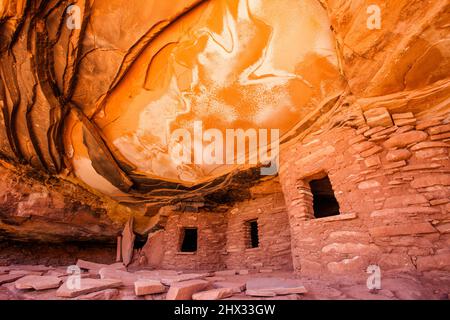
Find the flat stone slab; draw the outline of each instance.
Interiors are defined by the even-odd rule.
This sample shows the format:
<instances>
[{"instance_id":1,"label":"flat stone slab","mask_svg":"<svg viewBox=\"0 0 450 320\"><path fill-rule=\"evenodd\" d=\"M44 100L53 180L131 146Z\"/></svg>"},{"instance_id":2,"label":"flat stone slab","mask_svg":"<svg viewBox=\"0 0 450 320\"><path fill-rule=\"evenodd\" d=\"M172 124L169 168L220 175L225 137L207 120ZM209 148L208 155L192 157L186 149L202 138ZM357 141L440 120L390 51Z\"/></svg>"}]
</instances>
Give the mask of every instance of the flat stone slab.
<instances>
[{"instance_id":1,"label":"flat stone slab","mask_svg":"<svg viewBox=\"0 0 450 320\"><path fill-rule=\"evenodd\" d=\"M212 284L213 287L216 288L228 288L232 289L234 293L239 293L245 290L246 286L246 283L244 282L237 282L239 281L234 282L226 281L220 281Z\"/></svg>"},{"instance_id":2,"label":"flat stone slab","mask_svg":"<svg viewBox=\"0 0 450 320\"><path fill-rule=\"evenodd\" d=\"M167 283L173 283L172 278L177 279L186 279L188 280L193 279L189 276L179 278L179 274L175 271L155 270L142 270L134 272L134 273L118 269L112 268L108 266L99 270L99 274L102 279L118 279L122 281L125 286L134 286L135 282L141 279L154 280L161 281L162 278L167 278Z\"/></svg>"},{"instance_id":3,"label":"flat stone slab","mask_svg":"<svg viewBox=\"0 0 450 320\"><path fill-rule=\"evenodd\" d=\"M140 296L152 294L163 293L166 291L166 286L162 285L160 281L155 280L139 279L141 280L137 280L134 284L135 292L136 296Z\"/></svg>"},{"instance_id":4,"label":"flat stone slab","mask_svg":"<svg viewBox=\"0 0 450 320\"><path fill-rule=\"evenodd\" d=\"M44 290L49 289L58 288L63 281L58 277L52 276L45 276L27 275L15 281L15 288L21 290L31 289L38 290Z\"/></svg>"},{"instance_id":5,"label":"flat stone slab","mask_svg":"<svg viewBox=\"0 0 450 320\"><path fill-rule=\"evenodd\" d=\"M97 273L98 275L99 270L103 268L107 267L109 266L105 264L101 264L83 260L82 259L78 259L76 264L79 268L88 270L91 272Z\"/></svg>"},{"instance_id":6,"label":"flat stone slab","mask_svg":"<svg viewBox=\"0 0 450 320\"><path fill-rule=\"evenodd\" d=\"M164 277L178 276L179 275L183 273L181 271L169 270L138 270L140 271L136 271L135 274L143 275L145 276Z\"/></svg>"},{"instance_id":7,"label":"flat stone slab","mask_svg":"<svg viewBox=\"0 0 450 320\"><path fill-rule=\"evenodd\" d=\"M80 288L69 288L67 280L57 291L56 294L58 297L71 298L107 289L116 288L122 286L122 282L120 280L110 279L96 279L86 278L80 280Z\"/></svg>"},{"instance_id":8,"label":"flat stone slab","mask_svg":"<svg viewBox=\"0 0 450 320\"><path fill-rule=\"evenodd\" d=\"M4 275L0 275L0 285L16 281L17 280L26 275L24 274L8 274Z\"/></svg>"},{"instance_id":9,"label":"flat stone slab","mask_svg":"<svg viewBox=\"0 0 450 320\"><path fill-rule=\"evenodd\" d=\"M9 294L14 297L14 300L40 300L38 301L47 300L61 300L63 299L56 296L56 290L22 290L16 289L14 281L13 283L8 283L3 285L2 287L6 288Z\"/></svg>"},{"instance_id":10,"label":"flat stone slab","mask_svg":"<svg viewBox=\"0 0 450 320\"><path fill-rule=\"evenodd\" d=\"M219 289L215 289L199 292L192 295L192 299L195 300L217 300L224 299L230 297L235 293L233 289L234 288L217 288Z\"/></svg>"},{"instance_id":11,"label":"flat stone slab","mask_svg":"<svg viewBox=\"0 0 450 320\"><path fill-rule=\"evenodd\" d=\"M78 296L73 300L112 300L118 297L119 293L119 289L107 289L100 291L91 293L84 295Z\"/></svg>"},{"instance_id":12,"label":"flat stone slab","mask_svg":"<svg viewBox=\"0 0 450 320\"><path fill-rule=\"evenodd\" d=\"M165 277L161 279L161 283L165 285L169 286L175 283L185 281L198 279L202 279L206 278L208 274L181 274L181 275Z\"/></svg>"},{"instance_id":13,"label":"flat stone slab","mask_svg":"<svg viewBox=\"0 0 450 320\"><path fill-rule=\"evenodd\" d=\"M27 271L44 272L54 269L53 267L49 267L44 265L8 265L10 266L0 267L0 270L9 272L14 271Z\"/></svg>"},{"instance_id":14,"label":"flat stone slab","mask_svg":"<svg viewBox=\"0 0 450 320\"><path fill-rule=\"evenodd\" d=\"M272 297L278 295L301 294L308 292L299 280L292 279L272 278L256 278L247 281L246 286L246 295L264 297Z\"/></svg>"},{"instance_id":15,"label":"flat stone slab","mask_svg":"<svg viewBox=\"0 0 450 320\"><path fill-rule=\"evenodd\" d=\"M114 269L109 267L105 267L100 269L99 272L101 279L115 279L119 280L126 286L134 286L134 284L138 279L139 281L139 275L125 271L121 270Z\"/></svg>"},{"instance_id":16,"label":"flat stone slab","mask_svg":"<svg viewBox=\"0 0 450 320\"><path fill-rule=\"evenodd\" d=\"M187 281L177 282L171 285L166 297L166 300L191 300L193 294L203 290L209 285L209 282L204 280L189 280Z\"/></svg>"},{"instance_id":17,"label":"flat stone slab","mask_svg":"<svg viewBox=\"0 0 450 320\"><path fill-rule=\"evenodd\" d=\"M32 275L39 276L43 274L43 272L42 271L38 271L22 270L12 270L8 273L11 275Z\"/></svg>"}]
</instances>

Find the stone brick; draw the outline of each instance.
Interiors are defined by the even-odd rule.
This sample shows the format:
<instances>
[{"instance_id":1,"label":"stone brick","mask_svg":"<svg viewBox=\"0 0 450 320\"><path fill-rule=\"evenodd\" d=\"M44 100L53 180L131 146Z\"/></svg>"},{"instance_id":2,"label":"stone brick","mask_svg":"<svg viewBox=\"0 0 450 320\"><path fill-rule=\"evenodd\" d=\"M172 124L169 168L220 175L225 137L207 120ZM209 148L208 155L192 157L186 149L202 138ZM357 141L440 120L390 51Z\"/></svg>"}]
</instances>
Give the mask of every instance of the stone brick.
<instances>
[{"instance_id":1,"label":"stone brick","mask_svg":"<svg viewBox=\"0 0 450 320\"><path fill-rule=\"evenodd\" d=\"M446 233L450 233L450 223L446 223L438 225L437 224L436 228L439 232L443 234Z\"/></svg>"},{"instance_id":2,"label":"stone brick","mask_svg":"<svg viewBox=\"0 0 450 320\"><path fill-rule=\"evenodd\" d=\"M405 235L414 234L419 234L434 233L438 231L430 225L432 224L425 222L421 223L404 224L385 226L375 227L369 228L370 234L374 237L384 237Z\"/></svg>"},{"instance_id":3,"label":"stone brick","mask_svg":"<svg viewBox=\"0 0 450 320\"><path fill-rule=\"evenodd\" d=\"M393 126L392 119L390 115L390 114L386 108L373 108L375 109L371 109L364 112L364 116L368 125L371 127L382 126L386 127L389 126Z\"/></svg>"},{"instance_id":4,"label":"stone brick","mask_svg":"<svg viewBox=\"0 0 450 320\"><path fill-rule=\"evenodd\" d=\"M384 130L386 128L382 126L376 126L378 127L374 127L370 129L363 133L365 134L362 134L366 137L368 137L379 132Z\"/></svg>"},{"instance_id":5,"label":"stone brick","mask_svg":"<svg viewBox=\"0 0 450 320\"><path fill-rule=\"evenodd\" d=\"M333 252L343 254L356 254L363 255L372 254L376 254L380 252L379 248L378 248L374 245L369 245L357 243L333 243L327 245L320 250L324 253L328 253Z\"/></svg>"},{"instance_id":6,"label":"stone brick","mask_svg":"<svg viewBox=\"0 0 450 320\"><path fill-rule=\"evenodd\" d=\"M429 174L431 175L424 176L417 178L416 178L412 181L411 182L411 186L414 188L423 188L438 185L442 185L449 186L450 184L450 175L446 174Z\"/></svg>"},{"instance_id":7,"label":"stone brick","mask_svg":"<svg viewBox=\"0 0 450 320\"><path fill-rule=\"evenodd\" d=\"M358 189L363 190L379 187L381 185L378 181L374 180L366 180L368 181L364 181L358 184Z\"/></svg>"},{"instance_id":8,"label":"stone brick","mask_svg":"<svg viewBox=\"0 0 450 320\"><path fill-rule=\"evenodd\" d=\"M450 271L450 253L446 253L444 254L440 254L432 256L420 257L417 258L417 263L416 261L417 269L417 270L423 272L423 271L438 270L445 270Z\"/></svg>"},{"instance_id":9,"label":"stone brick","mask_svg":"<svg viewBox=\"0 0 450 320\"><path fill-rule=\"evenodd\" d=\"M330 272L336 274L340 274L356 272L365 272L365 268L367 267L367 262L363 257L359 256L354 256L356 257L348 258L335 262L331 262L327 264L327 267Z\"/></svg>"},{"instance_id":10,"label":"stone brick","mask_svg":"<svg viewBox=\"0 0 450 320\"><path fill-rule=\"evenodd\" d=\"M401 169L403 171L408 171L425 170L429 170L436 169L442 167L441 163L429 162L428 163L424 163L411 165L411 164Z\"/></svg>"},{"instance_id":11,"label":"stone brick","mask_svg":"<svg viewBox=\"0 0 450 320\"><path fill-rule=\"evenodd\" d=\"M395 208L376 210L371 213L370 216L374 218L379 217L388 217L390 216L402 218L400 217L403 215L428 214L433 214L440 213L440 210L436 208L427 207L413 206L412 207L402 208Z\"/></svg>"},{"instance_id":12,"label":"stone brick","mask_svg":"<svg viewBox=\"0 0 450 320\"><path fill-rule=\"evenodd\" d=\"M414 114L411 112L407 112L403 113L396 113L392 114L392 118L393 120L406 119L412 119L414 118Z\"/></svg>"},{"instance_id":13,"label":"stone brick","mask_svg":"<svg viewBox=\"0 0 450 320\"><path fill-rule=\"evenodd\" d=\"M394 120L395 125L399 127L404 126L411 125L415 125L416 123L416 119L397 119L399 120Z\"/></svg>"},{"instance_id":14,"label":"stone brick","mask_svg":"<svg viewBox=\"0 0 450 320\"><path fill-rule=\"evenodd\" d=\"M435 135L444 133L449 132L450 132L450 124L445 124L447 125L443 125L432 127L427 130L430 135Z\"/></svg>"},{"instance_id":15,"label":"stone brick","mask_svg":"<svg viewBox=\"0 0 450 320\"><path fill-rule=\"evenodd\" d=\"M364 158L369 157L382 151L383 151L383 148L379 146L375 146L367 150L360 153L361 156L364 157Z\"/></svg>"},{"instance_id":16,"label":"stone brick","mask_svg":"<svg viewBox=\"0 0 450 320\"><path fill-rule=\"evenodd\" d=\"M430 136L430 138L432 141L448 139L450 138L450 132L446 133L433 135Z\"/></svg>"},{"instance_id":17,"label":"stone brick","mask_svg":"<svg viewBox=\"0 0 450 320\"><path fill-rule=\"evenodd\" d=\"M390 254L384 254L380 255L380 258L378 263L376 263L380 266L381 270L386 270L399 269L404 272L407 271L415 271L415 268L412 262L410 257L406 254L392 253L388 253Z\"/></svg>"},{"instance_id":18,"label":"stone brick","mask_svg":"<svg viewBox=\"0 0 450 320\"><path fill-rule=\"evenodd\" d=\"M365 141L360 143L352 145L352 147L355 151L360 152L366 151L367 150L375 146L376 146L376 144L372 142L368 141Z\"/></svg>"},{"instance_id":19,"label":"stone brick","mask_svg":"<svg viewBox=\"0 0 450 320\"><path fill-rule=\"evenodd\" d=\"M419 194L410 194L408 195L404 195L388 197L385 202L384 204L384 208L399 208L406 207L412 205L422 204L426 204L429 202L428 201L423 195Z\"/></svg>"},{"instance_id":20,"label":"stone brick","mask_svg":"<svg viewBox=\"0 0 450 320\"><path fill-rule=\"evenodd\" d=\"M403 148L411 144L421 142L427 139L428 135L425 132L421 131L411 131L409 132L403 133L396 135L384 142L384 146L387 148Z\"/></svg>"},{"instance_id":21,"label":"stone brick","mask_svg":"<svg viewBox=\"0 0 450 320\"><path fill-rule=\"evenodd\" d=\"M450 144L444 142L432 141L426 141L417 144L411 147L412 152L413 151L416 151L429 148L450 148Z\"/></svg>"},{"instance_id":22,"label":"stone brick","mask_svg":"<svg viewBox=\"0 0 450 320\"><path fill-rule=\"evenodd\" d=\"M429 120L422 120L417 122L416 126L417 130L424 130L431 127L441 125L441 121L436 119L433 119Z\"/></svg>"},{"instance_id":23,"label":"stone brick","mask_svg":"<svg viewBox=\"0 0 450 320\"><path fill-rule=\"evenodd\" d=\"M373 167L375 167L381 165L381 161L378 155L374 155L370 157L369 156L366 160L365 158L365 164L368 168Z\"/></svg>"},{"instance_id":24,"label":"stone brick","mask_svg":"<svg viewBox=\"0 0 450 320\"><path fill-rule=\"evenodd\" d=\"M392 162L400 161L402 160L406 160L410 158L412 154L411 153L411 152L406 149L399 149L397 150L390 150L386 155L386 160Z\"/></svg>"},{"instance_id":25,"label":"stone brick","mask_svg":"<svg viewBox=\"0 0 450 320\"><path fill-rule=\"evenodd\" d=\"M447 148L427 148L429 149L420 150L415 153L415 156L420 159L426 159L431 158L442 155L448 155L448 151Z\"/></svg>"},{"instance_id":26,"label":"stone brick","mask_svg":"<svg viewBox=\"0 0 450 320\"><path fill-rule=\"evenodd\" d=\"M395 134L393 134L389 137L392 137L396 135L411 131L415 129L415 127L411 125L405 125L400 127L399 127Z\"/></svg>"},{"instance_id":27,"label":"stone brick","mask_svg":"<svg viewBox=\"0 0 450 320\"><path fill-rule=\"evenodd\" d=\"M393 169L402 167L407 165L407 162L404 160L400 160L402 161L398 161L388 164L384 165L383 168L386 169Z\"/></svg>"},{"instance_id":28,"label":"stone brick","mask_svg":"<svg viewBox=\"0 0 450 320\"><path fill-rule=\"evenodd\" d=\"M350 231L341 230L339 231L334 231L329 234L328 239L332 240L337 239L343 239L347 240L351 239L355 241L356 242L367 242L370 240L370 236L366 233L368 232Z\"/></svg>"}]
</instances>

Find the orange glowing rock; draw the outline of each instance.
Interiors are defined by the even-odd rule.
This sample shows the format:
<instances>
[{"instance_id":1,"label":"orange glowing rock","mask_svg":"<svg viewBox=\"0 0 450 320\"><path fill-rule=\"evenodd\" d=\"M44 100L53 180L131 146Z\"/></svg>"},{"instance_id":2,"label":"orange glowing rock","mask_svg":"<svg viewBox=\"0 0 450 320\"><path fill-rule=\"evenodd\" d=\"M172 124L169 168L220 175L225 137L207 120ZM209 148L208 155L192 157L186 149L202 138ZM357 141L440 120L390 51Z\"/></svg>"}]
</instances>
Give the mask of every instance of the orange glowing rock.
<instances>
[{"instance_id":1,"label":"orange glowing rock","mask_svg":"<svg viewBox=\"0 0 450 320\"><path fill-rule=\"evenodd\" d=\"M225 134L226 129L279 129L282 137L322 102L342 91L343 83L340 76L334 42L325 10L315 0L301 1L295 0L250 2L243 0L217 0L202 3L171 23L156 37L142 48L120 77L116 79L108 94L97 104L91 120L98 126L112 153L133 168L133 172L146 177L182 183L186 185L207 181L236 169L236 164L176 164L170 154L170 135L175 129L183 128L192 132L194 121L202 121L204 131L214 127ZM118 192L116 183L108 177L102 177L91 163L92 155L85 146L86 140L81 123L76 119L68 127L70 138L66 140L67 149L73 150L73 163L77 176L88 184L107 193Z\"/></svg>"}]
</instances>

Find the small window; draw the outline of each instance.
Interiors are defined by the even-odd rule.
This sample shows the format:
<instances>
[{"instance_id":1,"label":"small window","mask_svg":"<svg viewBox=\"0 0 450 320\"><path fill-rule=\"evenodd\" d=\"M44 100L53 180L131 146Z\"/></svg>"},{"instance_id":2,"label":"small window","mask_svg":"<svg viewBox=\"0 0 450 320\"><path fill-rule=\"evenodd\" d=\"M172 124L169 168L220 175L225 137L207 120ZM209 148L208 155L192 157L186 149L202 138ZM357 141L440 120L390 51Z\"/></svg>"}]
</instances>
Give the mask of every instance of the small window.
<instances>
[{"instance_id":1,"label":"small window","mask_svg":"<svg viewBox=\"0 0 450 320\"><path fill-rule=\"evenodd\" d=\"M182 239L180 251L183 252L196 252L197 250L197 228L184 228L182 234Z\"/></svg>"},{"instance_id":2,"label":"small window","mask_svg":"<svg viewBox=\"0 0 450 320\"><path fill-rule=\"evenodd\" d=\"M311 191L313 195L313 202L314 218L320 218L332 216L339 215L339 205L335 197L333 189L330 181L328 176L322 179L314 180L310 181L310 184Z\"/></svg>"},{"instance_id":3,"label":"small window","mask_svg":"<svg viewBox=\"0 0 450 320\"><path fill-rule=\"evenodd\" d=\"M247 244L248 248L255 248L259 247L259 239L258 224L257 220L250 220L252 221L247 221L246 225L247 229Z\"/></svg>"}]
</instances>

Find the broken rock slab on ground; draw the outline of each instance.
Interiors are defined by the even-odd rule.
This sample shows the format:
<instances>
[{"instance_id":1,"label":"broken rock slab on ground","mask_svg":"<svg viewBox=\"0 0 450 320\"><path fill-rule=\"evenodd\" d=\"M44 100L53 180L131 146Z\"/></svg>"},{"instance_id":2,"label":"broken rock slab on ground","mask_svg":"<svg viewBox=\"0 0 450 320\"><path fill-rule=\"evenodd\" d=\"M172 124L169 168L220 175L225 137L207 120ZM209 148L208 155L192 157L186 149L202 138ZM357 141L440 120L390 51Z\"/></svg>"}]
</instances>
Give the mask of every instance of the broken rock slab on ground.
<instances>
[{"instance_id":1,"label":"broken rock slab on ground","mask_svg":"<svg viewBox=\"0 0 450 320\"><path fill-rule=\"evenodd\" d=\"M209 285L209 282L204 280L190 280L186 281L178 282L172 284L169 289L167 293L166 300L191 300L193 294L203 290Z\"/></svg>"},{"instance_id":2,"label":"broken rock slab on ground","mask_svg":"<svg viewBox=\"0 0 450 320\"><path fill-rule=\"evenodd\" d=\"M19 279L24 276L26 275L24 274L7 274L3 275L0 275L0 285L2 285L8 283L13 282Z\"/></svg>"},{"instance_id":3,"label":"broken rock slab on ground","mask_svg":"<svg viewBox=\"0 0 450 320\"><path fill-rule=\"evenodd\" d=\"M207 274L197 274L191 273L193 274L183 274L175 276L171 276L165 277L161 279L161 283L163 283L165 285L169 286L175 283L185 281L199 279L204 279L209 275Z\"/></svg>"},{"instance_id":4,"label":"broken rock slab on ground","mask_svg":"<svg viewBox=\"0 0 450 320\"><path fill-rule=\"evenodd\" d=\"M196 293L192 295L192 299L195 300L218 300L230 297L235 293L233 289L234 288L216 288L218 289L213 289Z\"/></svg>"},{"instance_id":5,"label":"broken rock slab on ground","mask_svg":"<svg viewBox=\"0 0 450 320\"><path fill-rule=\"evenodd\" d=\"M78 286L76 282L72 283L69 281L67 281L57 290L56 295L59 297L69 298L73 298L82 295L88 294L90 293L107 289L116 288L122 286L122 282L120 280L110 279L96 279L86 278L84 279L80 279L80 285Z\"/></svg>"},{"instance_id":6,"label":"broken rock slab on ground","mask_svg":"<svg viewBox=\"0 0 450 320\"><path fill-rule=\"evenodd\" d=\"M156 280L140 279L141 280L137 280L134 284L135 292L136 296L142 296L152 294L164 293L167 290L165 286L161 284L161 282Z\"/></svg>"},{"instance_id":7,"label":"broken rock slab on ground","mask_svg":"<svg viewBox=\"0 0 450 320\"><path fill-rule=\"evenodd\" d=\"M299 294L303 294L307 292L306 288L302 284L299 280L292 279L272 278L255 278L247 281L246 286L246 294L252 296L269 297L278 295Z\"/></svg>"},{"instance_id":8,"label":"broken rock slab on ground","mask_svg":"<svg viewBox=\"0 0 450 320\"><path fill-rule=\"evenodd\" d=\"M16 289L25 290L27 289L42 290L58 288L62 282L61 278L53 276L45 276L27 275L15 281L15 285Z\"/></svg>"},{"instance_id":9,"label":"broken rock slab on ground","mask_svg":"<svg viewBox=\"0 0 450 320\"><path fill-rule=\"evenodd\" d=\"M117 289L108 289L100 291L91 293L83 295L78 296L73 300L112 300L118 297L119 295L119 290Z\"/></svg>"},{"instance_id":10,"label":"broken rock slab on ground","mask_svg":"<svg viewBox=\"0 0 450 320\"><path fill-rule=\"evenodd\" d=\"M242 281L218 281L220 282L215 282L211 285L215 288L228 288L232 289L234 293L239 293L245 290L246 286L246 283Z\"/></svg>"},{"instance_id":11,"label":"broken rock slab on ground","mask_svg":"<svg viewBox=\"0 0 450 320\"><path fill-rule=\"evenodd\" d=\"M76 265L77 266L81 269L84 269L89 271L90 272L98 274L99 270L103 268L108 266L109 265L97 263L83 260L82 259L78 259Z\"/></svg>"}]
</instances>

